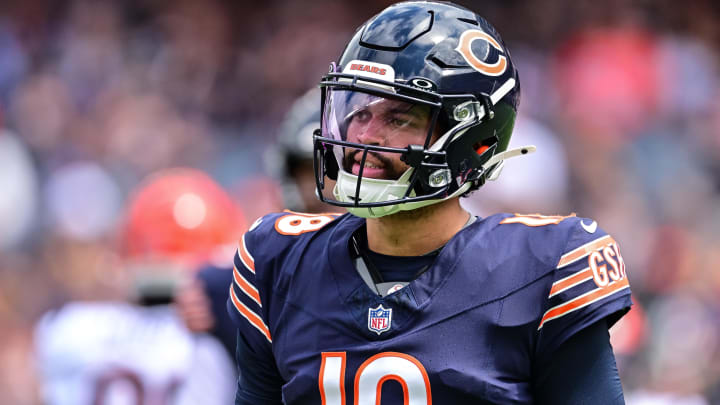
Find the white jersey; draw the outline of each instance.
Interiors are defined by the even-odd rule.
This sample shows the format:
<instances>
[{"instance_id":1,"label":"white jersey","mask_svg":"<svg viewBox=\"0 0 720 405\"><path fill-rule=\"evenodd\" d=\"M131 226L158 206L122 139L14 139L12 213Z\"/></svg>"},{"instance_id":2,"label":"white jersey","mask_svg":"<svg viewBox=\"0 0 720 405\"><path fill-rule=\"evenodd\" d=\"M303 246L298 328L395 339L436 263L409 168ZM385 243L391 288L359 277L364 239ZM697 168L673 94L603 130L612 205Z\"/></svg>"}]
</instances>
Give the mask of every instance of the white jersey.
<instances>
[{"instance_id":1,"label":"white jersey","mask_svg":"<svg viewBox=\"0 0 720 405\"><path fill-rule=\"evenodd\" d=\"M678 394L658 392L647 390L639 390L630 392L626 397L627 405L709 405L709 402L699 394Z\"/></svg>"},{"instance_id":2,"label":"white jersey","mask_svg":"<svg viewBox=\"0 0 720 405\"><path fill-rule=\"evenodd\" d=\"M194 334L188 332L171 306L142 307L126 303L106 302L83 302L69 304L44 316L36 328L35 338L36 354L43 390L44 402L48 405L153 405L228 404L233 403L235 387L235 373L232 361L220 343L210 336Z\"/></svg>"}]
</instances>

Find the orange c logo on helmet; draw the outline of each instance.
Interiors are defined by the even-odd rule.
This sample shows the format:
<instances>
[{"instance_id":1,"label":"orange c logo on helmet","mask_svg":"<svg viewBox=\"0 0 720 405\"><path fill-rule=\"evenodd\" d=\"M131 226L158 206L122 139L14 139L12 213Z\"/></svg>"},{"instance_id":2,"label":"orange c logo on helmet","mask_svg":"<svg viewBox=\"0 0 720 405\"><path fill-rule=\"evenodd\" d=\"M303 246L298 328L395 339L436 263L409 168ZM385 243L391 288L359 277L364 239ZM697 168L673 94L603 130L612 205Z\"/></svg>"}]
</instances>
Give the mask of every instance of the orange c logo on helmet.
<instances>
[{"instance_id":1,"label":"orange c logo on helmet","mask_svg":"<svg viewBox=\"0 0 720 405\"><path fill-rule=\"evenodd\" d=\"M466 30L461 36L456 50L462 55L465 60L473 69L490 76L498 76L503 74L507 68L507 58L499 54L497 62L490 64L483 61L474 54L471 47L473 41L478 40L483 40L487 42L489 46L495 47L498 51L503 52L503 50L499 43L492 37L486 33L480 30Z\"/></svg>"}]
</instances>

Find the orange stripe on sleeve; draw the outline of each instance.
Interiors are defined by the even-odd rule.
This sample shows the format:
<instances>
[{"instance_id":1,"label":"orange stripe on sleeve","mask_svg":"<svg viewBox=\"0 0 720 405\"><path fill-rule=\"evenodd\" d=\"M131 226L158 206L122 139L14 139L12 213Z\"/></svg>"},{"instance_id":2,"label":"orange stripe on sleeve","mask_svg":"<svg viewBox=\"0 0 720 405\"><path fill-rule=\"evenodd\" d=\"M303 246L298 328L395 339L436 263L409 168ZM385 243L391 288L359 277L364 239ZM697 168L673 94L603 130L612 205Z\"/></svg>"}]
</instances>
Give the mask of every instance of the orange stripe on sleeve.
<instances>
[{"instance_id":1,"label":"orange stripe on sleeve","mask_svg":"<svg viewBox=\"0 0 720 405\"><path fill-rule=\"evenodd\" d=\"M243 235L240 242L238 249L238 254L240 259L247 269L248 268L251 272L255 273L254 259L247 249L245 241L245 235Z\"/></svg>"},{"instance_id":2,"label":"orange stripe on sleeve","mask_svg":"<svg viewBox=\"0 0 720 405\"><path fill-rule=\"evenodd\" d=\"M256 288L249 283L240 273L236 267L234 267L233 274L234 281L245 294L255 301L258 305L262 306L261 303L259 294Z\"/></svg>"},{"instance_id":3,"label":"orange stripe on sleeve","mask_svg":"<svg viewBox=\"0 0 720 405\"><path fill-rule=\"evenodd\" d=\"M247 320L266 337L269 342L272 343L271 335L268 328L260 317L241 302L236 295L231 285L230 290L230 296L233 303L235 307L242 316Z\"/></svg>"},{"instance_id":4,"label":"orange stripe on sleeve","mask_svg":"<svg viewBox=\"0 0 720 405\"><path fill-rule=\"evenodd\" d=\"M544 315L537 330L543 327L545 322L561 317L609 296L617 292L629 287L628 279L625 278L602 288L598 288L567 302L554 307L548 310Z\"/></svg>"},{"instance_id":5,"label":"orange stripe on sleeve","mask_svg":"<svg viewBox=\"0 0 720 405\"><path fill-rule=\"evenodd\" d=\"M563 255L558 263L557 268L560 268L569 264L587 255L591 252L607 245L615 243L614 239L610 235L606 235L579 247Z\"/></svg>"},{"instance_id":6,"label":"orange stripe on sleeve","mask_svg":"<svg viewBox=\"0 0 720 405\"><path fill-rule=\"evenodd\" d=\"M589 267L585 269L572 275L555 282L553 284L548 297L549 298L563 291L587 280L592 279L592 272Z\"/></svg>"}]
</instances>

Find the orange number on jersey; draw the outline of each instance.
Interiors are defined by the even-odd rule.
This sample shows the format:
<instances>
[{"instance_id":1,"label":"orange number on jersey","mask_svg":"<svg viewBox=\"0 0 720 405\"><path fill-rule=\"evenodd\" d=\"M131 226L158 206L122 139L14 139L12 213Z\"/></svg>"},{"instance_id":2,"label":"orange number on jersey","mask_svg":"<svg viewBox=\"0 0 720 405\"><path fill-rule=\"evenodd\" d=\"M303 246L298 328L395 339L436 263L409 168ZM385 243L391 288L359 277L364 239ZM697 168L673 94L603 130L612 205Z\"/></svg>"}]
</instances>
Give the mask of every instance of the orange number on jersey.
<instances>
[{"instance_id":1,"label":"orange number on jersey","mask_svg":"<svg viewBox=\"0 0 720 405\"><path fill-rule=\"evenodd\" d=\"M575 213L568 216L548 216L537 214L529 214L527 215L515 214L515 216L506 218L501 221L500 224L508 224L519 223L528 226L535 227L542 226L559 224L563 220L570 217L574 217Z\"/></svg>"},{"instance_id":2,"label":"orange number on jersey","mask_svg":"<svg viewBox=\"0 0 720 405\"><path fill-rule=\"evenodd\" d=\"M354 405L375 405L381 403L382 384L389 380L394 380L402 386L405 397L403 403L407 405L432 405L432 399L429 378L423 365L415 358L407 354L394 352L383 352L369 358L358 368L354 380ZM345 390L345 382L346 352L323 352L319 377L319 386L323 405L346 405Z\"/></svg>"},{"instance_id":3,"label":"orange number on jersey","mask_svg":"<svg viewBox=\"0 0 720 405\"><path fill-rule=\"evenodd\" d=\"M331 214L318 214L290 213L277 219L275 223L275 228L278 233L285 235L299 235L303 233L317 231L336 218Z\"/></svg>"}]
</instances>

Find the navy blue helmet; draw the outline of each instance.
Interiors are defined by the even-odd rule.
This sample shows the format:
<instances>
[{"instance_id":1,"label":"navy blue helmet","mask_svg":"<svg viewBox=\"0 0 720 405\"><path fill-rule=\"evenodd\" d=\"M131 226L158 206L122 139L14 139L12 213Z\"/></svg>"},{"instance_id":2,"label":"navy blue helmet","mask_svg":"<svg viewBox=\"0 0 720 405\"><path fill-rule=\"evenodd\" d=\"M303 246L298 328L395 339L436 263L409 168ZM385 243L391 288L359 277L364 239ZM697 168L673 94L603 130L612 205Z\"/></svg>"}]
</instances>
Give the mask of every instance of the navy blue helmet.
<instances>
[{"instance_id":1,"label":"navy blue helmet","mask_svg":"<svg viewBox=\"0 0 720 405\"><path fill-rule=\"evenodd\" d=\"M357 216L378 217L431 204L468 193L499 174L504 159L534 151L533 146L506 152L517 112L520 95L518 73L499 34L484 18L469 10L451 3L411 1L399 3L387 8L362 25L355 33L337 62L332 64L329 73L321 79L323 116L320 131L315 133L314 146L317 187L321 196L327 178L337 182L328 203L344 207ZM351 129L373 115L382 118L386 129L391 126L397 130L381 140L367 136L359 141ZM393 171L386 157L394 154L405 164L402 171ZM424 131L420 139L404 136L402 131L413 126Z\"/></svg>"}]
</instances>

